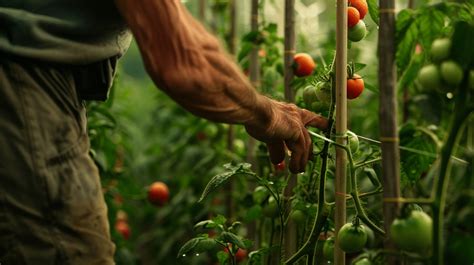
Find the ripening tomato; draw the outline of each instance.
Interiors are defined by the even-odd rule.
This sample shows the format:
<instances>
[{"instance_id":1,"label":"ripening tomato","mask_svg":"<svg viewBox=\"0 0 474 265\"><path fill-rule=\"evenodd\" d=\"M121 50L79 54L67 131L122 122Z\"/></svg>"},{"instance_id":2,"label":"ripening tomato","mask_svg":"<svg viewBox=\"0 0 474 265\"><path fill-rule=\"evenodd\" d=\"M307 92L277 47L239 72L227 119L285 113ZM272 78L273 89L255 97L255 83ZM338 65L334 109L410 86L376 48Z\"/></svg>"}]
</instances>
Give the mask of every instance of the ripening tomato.
<instances>
[{"instance_id":1,"label":"ripening tomato","mask_svg":"<svg viewBox=\"0 0 474 265\"><path fill-rule=\"evenodd\" d=\"M347 223L341 227L337 236L339 246L344 252L348 253L352 253L360 251L364 248L367 240L367 235L365 230L362 225L358 225L351 223Z\"/></svg>"},{"instance_id":2,"label":"ripening tomato","mask_svg":"<svg viewBox=\"0 0 474 265\"><path fill-rule=\"evenodd\" d=\"M234 253L235 260L239 263L246 259L247 255L247 251L244 249L238 248L236 252L237 253ZM230 251L226 248L224 248L224 252L228 253ZM229 244L229 248L232 248L232 244Z\"/></svg>"},{"instance_id":3,"label":"ripening tomato","mask_svg":"<svg viewBox=\"0 0 474 265\"><path fill-rule=\"evenodd\" d=\"M316 87L310 85L304 88L302 98L303 96L303 100L308 108L310 108L313 103L317 101L316 88Z\"/></svg>"},{"instance_id":4,"label":"ripening tomato","mask_svg":"<svg viewBox=\"0 0 474 265\"><path fill-rule=\"evenodd\" d=\"M348 27L351 28L353 27L359 22L360 18L360 14L358 10L354 7L348 7L347 9L347 13Z\"/></svg>"},{"instance_id":5,"label":"ripening tomato","mask_svg":"<svg viewBox=\"0 0 474 265\"><path fill-rule=\"evenodd\" d=\"M349 0L349 5L355 8L359 11L360 15L360 19L363 19L367 13L368 11L368 5L366 0Z\"/></svg>"},{"instance_id":6,"label":"ripening tomato","mask_svg":"<svg viewBox=\"0 0 474 265\"><path fill-rule=\"evenodd\" d=\"M117 221L115 225L115 228L118 233L122 235L122 237L126 240L128 240L131 234L131 230L127 222L125 221Z\"/></svg>"},{"instance_id":7,"label":"ripening tomato","mask_svg":"<svg viewBox=\"0 0 474 265\"><path fill-rule=\"evenodd\" d=\"M331 91L331 84L328 82L318 82L316 85L316 95L319 100L320 101L326 103L331 103L331 96L332 98Z\"/></svg>"},{"instance_id":8,"label":"ripening tomato","mask_svg":"<svg viewBox=\"0 0 474 265\"><path fill-rule=\"evenodd\" d=\"M364 89L364 82L360 75L356 74L354 74L353 77L348 79L347 82L347 98L350 99L354 99L360 96Z\"/></svg>"},{"instance_id":9,"label":"ripening tomato","mask_svg":"<svg viewBox=\"0 0 474 265\"><path fill-rule=\"evenodd\" d=\"M311 75L313 71L316 66L316 64L313 59L309 54L305 53L298 53L294 55L294 62L293 66L294 74L299 77L302 77Z\"/></svg>"},{"instance_id":10,"label":"ripening tomato","mask_svg":"<svg viewBox=\"0 0 474 265\"><path fill-rule=\"evenodd\" d=\"M169 191L168 187L165 183L158 181L151 184L148 190L148 201L154 205L157 206L161 206L165 204L168 201L169 197Z\"/></svg>"},{"instance_id":11,"label":"ripening tomato","mask_svg":"<svg viewBox=\"0 0 474 265\"><path fill-rule=\"evenodd\" d=\"M363 20L359 20L359 22L353 27L348 29L348 38L350 41L357 42L361 41L366 35L367 31L366 26Z\"/></svg>"},{"instance_id":12,"label":"ripening tomato","mask_svg":"<svg viewBox=\"0 0 474 265\"><path fill-rule=\"evenodd\" d=\"M296 223L296 224L300 225L304 225L306 220L306 215L302 210L296 209L297 210L293 210L290 215L290 219Z\"/></svg>"}]
</instances>

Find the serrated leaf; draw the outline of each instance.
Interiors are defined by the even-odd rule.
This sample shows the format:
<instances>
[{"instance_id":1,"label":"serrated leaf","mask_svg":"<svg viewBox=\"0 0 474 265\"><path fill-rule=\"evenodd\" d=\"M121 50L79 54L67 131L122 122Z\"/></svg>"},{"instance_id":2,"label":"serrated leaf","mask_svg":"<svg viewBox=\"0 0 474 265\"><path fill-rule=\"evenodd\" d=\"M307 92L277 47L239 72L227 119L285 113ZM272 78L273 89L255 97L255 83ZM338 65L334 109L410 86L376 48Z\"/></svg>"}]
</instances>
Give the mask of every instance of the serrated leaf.
<instances>
[{"instance_id":1,"label":"serrated leaf","mask_svg":"<svg viewBox=\"0 0 474 265\"><path fill-rule=\"evenodd\" d=\"M208 194L215 190L228 180L230 177L241 174L246 173L251 173L250 168L250 164L246 163L242 163L235 166L231 164L227 164L223 166L230 171L228 171L224 172L215 176L209 181L202 194L198 202L200 202L205 199Z\"/></svg>"},{"instance_id":2,"label":"serrated leaf","mask_svg":"<svg viewBox=\"0 0 474 265\"><path fill-rule=\"evenodd\" d=\"M399 75L401 76L405 70L411 59L413 52L415 46L418 41L418 27L414 19L410 16L411 12L405 11L401 11L399 15L401 22L399 23L397 19L397 30L396 37L397 35L397 40L396 61Z\"/></svg>"},{"instance_id":3,"label":"serrated leaf","mask_svg":"<svg viewBox=\"0 0 474 265\"><path fill-rule=\"evenodd\" d=\"M185 243L181 248L178 253L177 257L179 258L184 256L189 253L192 252L197 245L201 239L202 238L193 238Z\"/></svg>"},{"instance_id":4,"label":"serrated leaf","mask_svg":"<svg viewBox=\"0 0 474 265\"><path fill-rule=\"evenodd\" d=\"M380 93L379 92L379 91L378 87L375 86L369 83L364 83L364 87L369 90L376 94Z\"/></svg>"},{"instance_id":5,"label":"serrated leaf","mask_svg":"<svg viewBox=\"0 0 474 265\"><path fill-rule=\"evenodd\" d=\"M242 239L238 236L232 233L228 232L222 232L220 236L221 240L226 243L230 243L240 248L245 249L246 247L246 246Z\"/></svg>"},{"instance_id":6,"label":"serrated leaf","mask_svg":"<svg viewBox=\"0 0 474 265\"><path fill-rule=\"evenodd\" d=\"M365 68L367 65L362 63L354 63L354 70L352 71L357 72L358 72Z\"/></svg>"},{"instance_id":7,"label":"serrated leaf","mask_svg":"<svg viewBox=\"0 0 474 265\"><path fill-rule=\"evenodd\" d=\"M377 4L377 0L367 0L368 7L370 16L372 20L373 20L375 24L379 25L379 9Z\"/></svg>"}]
</instances>

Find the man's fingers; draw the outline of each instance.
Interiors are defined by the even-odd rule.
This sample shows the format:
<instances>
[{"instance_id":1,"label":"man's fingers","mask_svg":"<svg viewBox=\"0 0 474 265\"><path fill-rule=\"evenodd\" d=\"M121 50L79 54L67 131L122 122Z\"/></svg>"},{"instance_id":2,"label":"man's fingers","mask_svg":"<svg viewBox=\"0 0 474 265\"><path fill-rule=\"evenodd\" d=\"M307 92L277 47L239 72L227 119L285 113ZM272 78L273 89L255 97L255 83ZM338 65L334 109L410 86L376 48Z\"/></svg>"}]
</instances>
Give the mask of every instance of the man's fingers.
<instances>
[{"instance_id":1,"label":"man's fingers","mask_svg":"<svg viewBox=\"0 0 474 265\"><path fill-rule=\"evenodd\" d=\"M279 142L267 143L268 152L269 150L270 159L273 164L277 164L283 161L285 157L285 146L283 141L277 141Z\"/></svg>"},{"instance_id":2,"label":"man's fingers","mask_svg":"<svg viewBox=\"0 0 474 265\"><path fill-rule=\"evenodd\" d=\"M329 124L328 120L322 116L314 113L305 109L301 109L300 116L301 114L301 119L304 125L314 127L322 130L326 130L328 128Z\"/></svg>"},{"instance_id":3,"label":"man's fingers","mask_svg":"<svg viewBox=\"0 0 474 265\"><path fill-rule=\"evenodd\" d=\"M291 157L290 161L289 168L292 173L296 173L303 172L305 169L309 156L310 149L312 148L311 143L311 139L305 128L301 128L300 135L296 141L286 141L287 145L291 152Z\"/></svg>"}]
</instances>

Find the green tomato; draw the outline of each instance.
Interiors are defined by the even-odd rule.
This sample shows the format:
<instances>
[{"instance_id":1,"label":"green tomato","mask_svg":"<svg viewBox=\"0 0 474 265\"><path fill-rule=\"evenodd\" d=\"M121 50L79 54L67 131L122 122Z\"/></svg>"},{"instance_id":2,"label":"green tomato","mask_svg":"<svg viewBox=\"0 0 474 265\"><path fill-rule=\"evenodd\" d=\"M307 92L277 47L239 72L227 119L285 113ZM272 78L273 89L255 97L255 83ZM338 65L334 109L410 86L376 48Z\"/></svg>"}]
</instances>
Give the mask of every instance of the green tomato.
<instances>
[{"instance_id":1,"label":"green tomato","mask_svg":"<svg viewBox=\"0 0 474 265\"><path fill-rule=\"evenodd\" d=\"M365 36L367 32L365 22L364 24L363 20L360 20L356 25L348 30L348 39L354 42L358 42L362 40Z\"/></svg>"},{"instance_id":2,"label":"green tomato","mask_svg":"<svg viewBox=\"0 0 474 265\"><path fill-rule=\"evenodd\" d=\"M446 83L450 85L455 86L459 85L462 81L463 77L463 71L462 69L456 62L452 61L446 61L441 64L441 76Z\"/></svg>"},{"instance_id":3,"label":"green tomato","mask_svg":"<svg viewBox=\"0 0 474 265\"><path fill-rule=\"evenodd\" d=\"M434 62L440 62L449 58L451 46L451 40L448 38L441 38L433 41L430 52L431 57Z\"/></svg>"},{"instance_id":4,"label":"green tomato","mask_svg":"<svg viewBox=\"0 0 474 265\"><path fill-rule=\"evenodd\" d=\"M261 204L268 196L268 191L266 187L262 186L257 186L252 194L253 201L257 204Z\"/></svg>"},{"instance_id":5,"label":"green tomato","mask_svg":"<svg viewBox=\"0 0 474 265\"><path fill-rule=\"evenodd\" d=\"M334 257L334 254L335 238L332 236L328 238L327 239L324 243L323 248L323 257L327 260L332 261Z\"/></svg>"},{"instance_id":6,"label":"green tomato","mask_svg":"<svg viewBox=\"0 0 474 265\"><path fill-rule=\"evenodd\" d=\"M367 258L363 258L359 260L352 264L357 265L372 265L373 263Z\"/></svg>"},{"instance_id":7,"label":"green tomato","mask_svg":"<svg viewBox=\"0 0 474 265\"><path fill-rule=\"evenodd\" d=\"M375 235L372 229L365 225L363 225L364 228L367 235L367 241L365 246L367 247L365 248L373 248L375 245Z\"/></svg>"},{"instance_id":8,"label":"green tomato","mask_svg":"<svg viewBox=\"0 0 474 265\"><path fill-rule=\"evenodd\" d=\"M295 222L295 223L300 225L304 225L306 220L306 216L304 212L300 210L297 209L293 211L292 212L290 215L290 219Z\"/></svg>"},{"instance_id":9,"label":"green tomato","mask_svg":"<svg viewBox=\"0 0 474 265\"><path fill-rule=\"evenodd\" d=\"M349 141L349 146L352 154L354 154L358 152L359 148L359 142L358 137L355 133L351 131L347 131L347 133Z\"/></svg>"},{"instance_id":10,"label":"green tomato","mask_svg":"<svg viewBox=\"0 0 474 265\"><path fill-rule=\"evenodd\" d=\"M390 230L391 236L394 243L401 249L414 252L422 252L426 250L431 246L432 242L432 220L430 216L425 213L421 211L411 211L407 218L403 219L396 218L391 225Z\"/></svg>"},{"instance_id":11,"label":"green tomato","mask_svg":"<svg viewBox=\"0 0 474 265\"><path fill-rule=\"evenodd\" d=\"M438 70L437 66L433 64L430 64L425 66L419 71L417 79L421 86L425 89L437 89L439 88L441 83L439 70Z\"/></svg>"},{"instance_id":12,"label":"green tomato","mask_svg":"<svg viewBox=\"0 0 474 265\"><path fill-rule=\"evenodd\" d=\"M330 104L329 103L331 102L331 86L329 83L325 82L318 82L316 85L316 95L319 100L319 101Z\"/></svg>"},{"instance_id":13,"label":"green tomato","mask_svg":"<svg viewBox=\"0 0 474 265\"><path fill-rule=\"evenodd\" d=\"M468 81L469 87L471 90L474 90L474 70L470 70L469 73L469 77Z\"/></svg>"},{"instance_id":14,"label":"green tomato","mask_svg":"<svg viewBox=\"0 0 474 265\"><path fill-rule=\"evenodd\" d=\"M270 196L268 199L267 204L263 207L262 212L266 217L273 218L277 216L279 212L278 205L274 197Z\"/></svg>"},{"instance_id":15,"label":"green tomato","mask_svg":"<svg viewBox=\"0 0 474 265\"><path fill-rule=\"evenodd\" d=\"M352 253L361 251L364 247L367 241L367 235L365 229L360 225L356 225L351 223L347 223L341 227L337 236L338 242L339 242L339 246L344 252L348 253Z\"/></svg>"},{"instance_id":16,"label":"green tomato","mask_svg":"<svg viewBox=\"0 0 474 265\"><path fill-rule=\"evenodd\" d=\"M306 87L305 87L303 91L303 100L305 103L307 107L311 107L314 102L317 102L317 90L315 86L310 85Z\"/></svg>"},{"instance_id":17,"label":"green tomato","mask_svg":"<svg viewBox=\"0 0 474 265\"><path fill-rule=\"evenodd\" d=\"M314 102L311 106L311 110L317 113L322 113L320 112L328 111L330 107L330 105L329 103L321 102L317 101L319 102Z\"/></svg>"}]
</instances>

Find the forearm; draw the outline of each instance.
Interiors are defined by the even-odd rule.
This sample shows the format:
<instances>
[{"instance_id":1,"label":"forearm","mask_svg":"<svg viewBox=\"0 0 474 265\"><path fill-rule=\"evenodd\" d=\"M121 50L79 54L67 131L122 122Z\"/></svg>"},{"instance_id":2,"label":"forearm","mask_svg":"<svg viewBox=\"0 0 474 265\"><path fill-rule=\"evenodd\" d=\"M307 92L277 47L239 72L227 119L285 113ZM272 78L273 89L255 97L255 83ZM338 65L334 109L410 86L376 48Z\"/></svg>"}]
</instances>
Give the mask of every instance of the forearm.
<instances>
[{"instance_id":1,"label":"forearm","mask_svg":"<svg viewBox=\"0 0 474 265\"><path fill-rule=\"evenodd\" d=\"M141 51L147 71L158 86L182 106L197 115L214 121L245 124L252 123L256 114L265 117L258 117L259 121L269 120L271 115L271 104L269 99L256 93L248 81L235 64L221 49L217 40L192 18L178 0L155 0L151 1L137 0L116 0L117 6L122 13L134 34Z\"/></svg>"}]
</instances>

